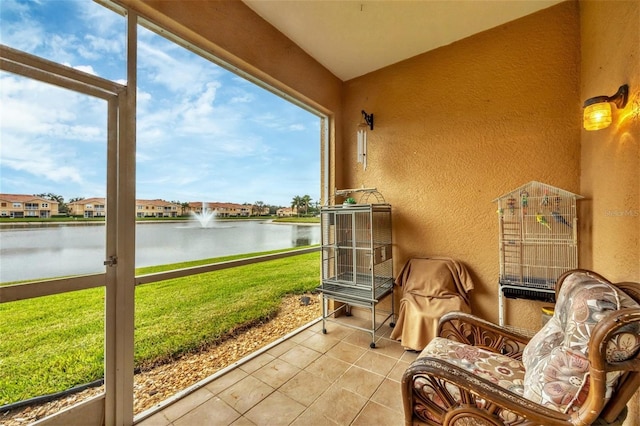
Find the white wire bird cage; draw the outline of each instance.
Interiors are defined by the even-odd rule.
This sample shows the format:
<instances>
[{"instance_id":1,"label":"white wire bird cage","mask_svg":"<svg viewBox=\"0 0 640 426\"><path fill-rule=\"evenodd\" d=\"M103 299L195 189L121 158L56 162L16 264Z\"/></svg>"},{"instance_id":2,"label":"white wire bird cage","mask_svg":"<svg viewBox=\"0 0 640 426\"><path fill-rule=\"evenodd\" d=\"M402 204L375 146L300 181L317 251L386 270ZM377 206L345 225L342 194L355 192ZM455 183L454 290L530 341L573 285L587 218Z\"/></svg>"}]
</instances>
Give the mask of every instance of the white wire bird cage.
<instances>
[{"instance_id":1,"label":"white wire bird cage","mask_svg":"<svg viewBox=\"0 0 640 426\"><path fill-rule=\"evenodd\" d=\"M321 207L322 253L321 284L318 288L323 298L323 333L327 332L326 321L335 321L339 313L351 314L351 306L367 309L371 312L370 326L366 327L347 322L342 324L370 333L371 337L370 347L375 348L376 332L389 320L389 325L393 328L395 319L393 285L392 235L391 206L385 203L381 194L374 188L353 189L336 190L331 205ZM378 309L377 305L387 296L391 296L390 310ZM337 302L330 310L329 301ZM335 205L336 197L344 203Z\"/></svg>"},{"instance_id":2,"label":"white wire bird cage","mask_svg":"<svg viewBox=\"0 0 640 426\"><path fill-rule=\"evenodd\" d=\"M331 195L327 201L326 205L333 205L341 202L348 203L348 200L353 202L353 204L386 204L385 200L381 193L375 188L366 188L343 189L335 189L334 195Z\"/></svg>"},{"instance_id":3,"label":"white wire bird cage","mask_svg":"<svg viewBox=\"0 0 640 426\"><path fill-rule=\"evenodd\" d=\"M563 273L578 266L577 202L582 196L539 182L532 181L494 200L498 203L500 268L499 279L499 315L500 325L504 325L504 297L555 302L555 284L558 277Z\"/></svg>"}]
</instances>

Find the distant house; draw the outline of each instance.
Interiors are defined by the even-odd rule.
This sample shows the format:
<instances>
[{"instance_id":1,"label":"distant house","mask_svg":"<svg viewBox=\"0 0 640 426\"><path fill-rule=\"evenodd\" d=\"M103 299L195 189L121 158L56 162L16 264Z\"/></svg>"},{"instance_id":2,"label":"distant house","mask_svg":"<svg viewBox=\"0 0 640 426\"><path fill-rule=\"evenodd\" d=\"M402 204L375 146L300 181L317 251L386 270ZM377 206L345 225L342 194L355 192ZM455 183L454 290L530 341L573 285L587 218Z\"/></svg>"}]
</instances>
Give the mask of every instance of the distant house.
<instances>
[{"instance_id":1,"label":"distant house","mask_svg":"<svg viewBox=\"0 0 640 426\"><path fill-rule=\"evenodd\" d=\"M0 217L21 218L49 218L58 214L59 204L58 202L39 197L33 195L11 194L0 194Z\"/></svg>"},{"instance_id":2,"label":"distant house","mask_svg":"<svg viewBox=\"0 0 640 426\"><path fill-rule=\"evenodd\" d=\"M159 199L152 200L136 200L136 217L140 218L147 217L178 217L178 212L181 207L179 204L169 202Z\"/></svg>"},{"instance_id":3,"label":"distant house","mask_svg":"<svg viewBox=\"0 0 640 426\"><path fill-rule=\"evenodd\" d=\"M84 218L105 217L106 215L106 202L105 198L95 198L84 199L68 203L68 211L71 216L84 217Z\"/></svg>"},{"instance_id":4,"label":"distant house","mask_svg":"<svg viewBox=\"0 0 640 426\"><path fill-rule=\"evenodd\" d=\"M181 206L178 204L172 203L159 199L153 200L136 200L136 209L135 214L137 218L154 217L177 217ZM68 203L69 213L74 216L80 216L85 218L106 217L106 202L105 198L90 198Z\"/></svg>"},{"instance_id":5,"label":"distant house","mask_svg":"<svg viewBox=\"0 0 640 426\"><path fill-rule=\"evenodd\" d=\"M277 217L290 217L295 216L299 213L296 207L292 208L288 207L284 208L281 208L276 211Z\"/></svg>"},{"instance_id":6,"label":"distant house","mask_svg":"<svg viewBox=\"0 0 640 426\"><path fill-rule=\"evenodd\" d=\"M218 217L248 217L252 215L252 212L257 211L255 206L247 204L228 203L222 202L204 202L199 201L195 202L190 202L189 205L188 211L196 213L196 214L204 212L213 212ZM259 214L264 214L264 210ZM268 206L266 209L268 215Z\"/></svg>"}]
</instances>

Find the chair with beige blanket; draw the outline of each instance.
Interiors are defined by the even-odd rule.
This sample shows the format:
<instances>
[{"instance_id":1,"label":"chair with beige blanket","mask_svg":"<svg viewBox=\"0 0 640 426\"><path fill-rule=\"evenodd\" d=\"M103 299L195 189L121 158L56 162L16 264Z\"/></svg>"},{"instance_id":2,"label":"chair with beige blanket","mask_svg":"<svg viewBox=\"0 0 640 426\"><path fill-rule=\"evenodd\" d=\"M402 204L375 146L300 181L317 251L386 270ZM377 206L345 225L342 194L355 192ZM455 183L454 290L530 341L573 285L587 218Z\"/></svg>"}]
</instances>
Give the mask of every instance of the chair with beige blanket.
<instances>
[{"instance_id":1,"label":"chair with beige blanket","mask_svg":"<svg viewBox=\"0 0 640 426\"><path fill-rule=\"evenodd\" d=\"M468 294L473 287L473 283L465 266L461 263L453 259L440 257L414 258L407 262L394 282L403 289L397 323L391 335L391 339L400 340L403 347L413 350L422 350L437 333L438 322L441 316L449 312L456 311L471 313Z\"/></svg>"}]
</instances>

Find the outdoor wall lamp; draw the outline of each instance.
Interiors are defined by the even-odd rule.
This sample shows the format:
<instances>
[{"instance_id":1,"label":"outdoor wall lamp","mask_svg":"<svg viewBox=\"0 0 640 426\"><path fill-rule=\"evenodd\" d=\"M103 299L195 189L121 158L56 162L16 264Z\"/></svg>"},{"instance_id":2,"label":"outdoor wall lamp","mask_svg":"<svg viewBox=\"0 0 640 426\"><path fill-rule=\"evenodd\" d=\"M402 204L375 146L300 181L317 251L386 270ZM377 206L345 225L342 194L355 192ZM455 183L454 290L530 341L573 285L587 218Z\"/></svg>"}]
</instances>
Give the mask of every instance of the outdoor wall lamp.
<instances>
[{"instance_id":1,"label":"outdoor wall lamp","mask_svg":"<svg viewBox=\"0 0 640 426\"><path fill-rule=\"evenodd\" d=\"M628 85L621 86L615 94L609 97L607 96L598 96L587 99L584 103L584 118L583 125L586 130L590 131L602 129L607 127L612 123L611 107L611 103L615 104L618 109L624 108L628 99Z\"/></svg>"},{"instance_id":2,"label":"outdoor wall lamp","mask_svg":"<svg viewBox=\"0 0 640 426\"><path fill-rule=\"evenodd\" d=\"M357 162L363 164L363 170L366 170L367 163L366 159L367 143L367 139L366 135L367 129L373 130L374 122L374 118L373 114L368 114L363 110L361 111L363 118L357 129Z\"/></svg>"}]
</instances>

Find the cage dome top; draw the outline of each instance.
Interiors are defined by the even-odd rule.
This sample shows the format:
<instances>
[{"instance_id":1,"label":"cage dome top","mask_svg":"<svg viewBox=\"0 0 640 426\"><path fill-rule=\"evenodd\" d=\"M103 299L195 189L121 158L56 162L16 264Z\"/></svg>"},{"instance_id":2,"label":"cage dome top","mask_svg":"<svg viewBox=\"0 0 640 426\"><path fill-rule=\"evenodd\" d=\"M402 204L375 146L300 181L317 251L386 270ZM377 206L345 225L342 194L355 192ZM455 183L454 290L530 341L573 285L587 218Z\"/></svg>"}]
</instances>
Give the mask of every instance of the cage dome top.
<instances>
[{"instance_id":1,"label":"cage dome top","mask_svg":"<svg viewBox=\"0 0 640 426\"><path fill-rule=\"evenodd\" d=\"M503 199L511 197L515 194L519 194L525 192L527 192L531 197L542 196L546 194L577 199L583 199L583 196L543 183L535 181L530 182L512 190L505 194L493 200L493 202L498 202Z\"/></svg>"}]
</instances>

